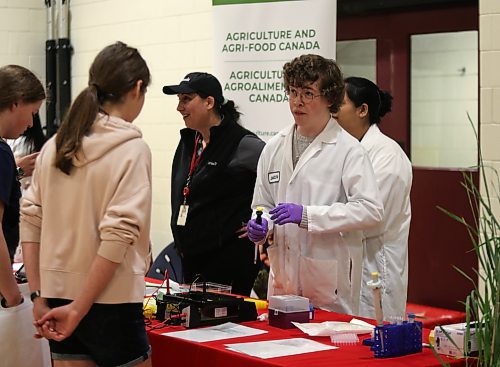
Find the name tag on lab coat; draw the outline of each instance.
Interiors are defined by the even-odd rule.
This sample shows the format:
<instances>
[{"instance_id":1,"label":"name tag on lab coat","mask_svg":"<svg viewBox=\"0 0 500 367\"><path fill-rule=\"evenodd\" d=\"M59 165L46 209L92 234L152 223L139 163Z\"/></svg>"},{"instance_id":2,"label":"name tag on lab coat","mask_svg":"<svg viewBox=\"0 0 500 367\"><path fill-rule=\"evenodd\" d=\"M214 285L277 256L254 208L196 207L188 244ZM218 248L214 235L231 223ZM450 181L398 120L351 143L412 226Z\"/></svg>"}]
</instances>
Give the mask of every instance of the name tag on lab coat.
<instances>
[{"instance_id":1,"label":"name tag on lab coat","mask_svg":"<svg viewBox=\"0 0 500 367\"><path fill-rule=\"evenodd\" d=\"M280 180L280 172L278 171L274 172L269 172L268 175L268 179L269 183L278 183Z\"/></svg>"}]
</instances>

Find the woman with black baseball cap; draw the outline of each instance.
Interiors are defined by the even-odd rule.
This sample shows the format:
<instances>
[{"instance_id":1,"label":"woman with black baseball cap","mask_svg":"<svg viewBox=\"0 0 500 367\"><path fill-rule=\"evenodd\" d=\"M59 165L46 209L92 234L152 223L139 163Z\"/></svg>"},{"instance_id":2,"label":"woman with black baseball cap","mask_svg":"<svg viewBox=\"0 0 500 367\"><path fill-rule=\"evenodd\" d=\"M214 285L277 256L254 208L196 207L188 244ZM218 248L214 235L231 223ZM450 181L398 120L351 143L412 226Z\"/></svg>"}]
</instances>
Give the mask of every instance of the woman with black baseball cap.
<instances>
[{"instance_id":1,"label":"woman with black baseball cap","mask_svg":"<svg viewBox=\"0 0 500 367\"><path fill-rule=\"evenodd\" d=\"M220 82L212 74L200 72L188 73L178 85L164 86L163 93L170 95L177 95L179 100L177 109L184 119L186 128L181 130L181 138L174 157L172 169L171 200L172 208L171 227L176 248L181 256L185 283L192 283L199 273L201 280L231 285L233 293L245 295L250 294L258 269L254 256L254 244L246 238L245 226L251 215L251 203L256 176L257 163L264 144L256 135L241 126L238 122L240 114L236 109L233 101L224 98Z\"/></svg>"}]
</instances>

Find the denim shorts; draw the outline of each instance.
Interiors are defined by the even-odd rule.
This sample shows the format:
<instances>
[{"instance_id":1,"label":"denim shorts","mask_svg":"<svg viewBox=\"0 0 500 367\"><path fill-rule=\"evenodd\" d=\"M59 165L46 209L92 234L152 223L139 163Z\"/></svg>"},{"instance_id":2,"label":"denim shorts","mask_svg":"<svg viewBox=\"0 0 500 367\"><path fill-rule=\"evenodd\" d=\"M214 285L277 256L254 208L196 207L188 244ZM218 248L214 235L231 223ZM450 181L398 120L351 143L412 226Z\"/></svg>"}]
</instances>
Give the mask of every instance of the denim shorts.
<instances>
[{"instance_id":1,"label":"denim shorts","mask_svg":"<svg viewBox=\"0 0 500 367\"><path fill-rule=\"evenodd\" d=\"M49 339L51 353L53 360L91 360L101 367L134 366L148 359L150 354L150 348L146 333L141 303L127 303L123 304L94 304L74 331L72 335L60 342ZM49 298L48 303L49 307L53 308L65 305L72 302L68 300Z\"/></svg>"}]
</instances>

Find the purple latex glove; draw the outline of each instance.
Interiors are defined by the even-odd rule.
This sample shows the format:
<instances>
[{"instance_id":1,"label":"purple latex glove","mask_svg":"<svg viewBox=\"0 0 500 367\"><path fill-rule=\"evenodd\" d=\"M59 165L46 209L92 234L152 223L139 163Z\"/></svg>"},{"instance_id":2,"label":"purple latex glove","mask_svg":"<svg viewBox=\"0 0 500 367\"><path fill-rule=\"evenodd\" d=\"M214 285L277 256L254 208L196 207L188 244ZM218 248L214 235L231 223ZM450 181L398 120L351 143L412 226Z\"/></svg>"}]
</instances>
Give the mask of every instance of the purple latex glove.
<instances>
[{"instance_id":1,"label":"purple latex glove","mask_svg":"<svg viewBox=\"0 0 500 367\"><path fill-rule=\"evenodd\" d=\"M261 241L266 238L268 230L268 223L266 219L265 218L261 218L262 222L262 224L258 224L255 219L251 219L247 224L248 237L251 241L256 243Z\"/></svg>"},{"instance_id":2,"label":"purple latex glove","mask_svg":"<svg viewBox=\"0 0 500 367\"><path fill-rule=\"evenodd\" d=\"M300 224L301 220L302 220L303 206L301 205L290 203L279 203L278 206L273 209L269 212L272 216L271 217L275 224L281 225L289 223L293 223Z\"/></svg>"}]
</instances>

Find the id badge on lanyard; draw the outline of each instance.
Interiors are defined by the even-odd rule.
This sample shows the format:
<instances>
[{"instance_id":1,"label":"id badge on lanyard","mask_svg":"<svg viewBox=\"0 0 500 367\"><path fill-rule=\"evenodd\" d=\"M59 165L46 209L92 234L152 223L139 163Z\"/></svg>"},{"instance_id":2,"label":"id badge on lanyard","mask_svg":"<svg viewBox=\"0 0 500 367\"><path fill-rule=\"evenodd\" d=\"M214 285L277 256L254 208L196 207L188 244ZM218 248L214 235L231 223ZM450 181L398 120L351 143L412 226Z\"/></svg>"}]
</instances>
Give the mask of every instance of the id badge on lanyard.
<instances>
[{"instance_id":1,"label":"id badge on lanyard","mask_svg":"<svg viewBox=\"0 0 500 367\"><path fill-rule=\"evenodd\" d=\"M189 207L189 205L185 204L181 204L180 207L179 214L177 220L177 225L181 226L185 226L187 218Z\"/></svg>"},{"instance_id":2,"label":"id badge on lanyard","mask_svg":"<svg viewBox=\"0 0 500 367\"><path fill-rule=\"evenodd\" d=\"M189 205L187 205L187 199L189 195L190 190L189 188L192 176L195 169L201 159L201 155L203 148L201 150L198 154L198 146L201 141L201 137L198 133L195 140L193 155L192 156L189 172L187 179L186 184L183 190L183 194L184 198L183 204L180 205L179 212L177 220L177 226L186 226L187 217L189 209Z\"/></svg>"}]
</instances>

